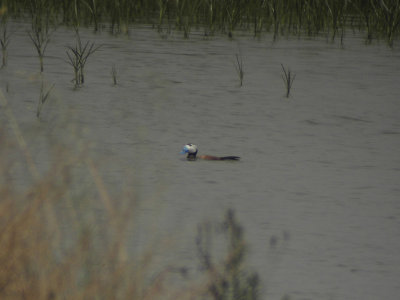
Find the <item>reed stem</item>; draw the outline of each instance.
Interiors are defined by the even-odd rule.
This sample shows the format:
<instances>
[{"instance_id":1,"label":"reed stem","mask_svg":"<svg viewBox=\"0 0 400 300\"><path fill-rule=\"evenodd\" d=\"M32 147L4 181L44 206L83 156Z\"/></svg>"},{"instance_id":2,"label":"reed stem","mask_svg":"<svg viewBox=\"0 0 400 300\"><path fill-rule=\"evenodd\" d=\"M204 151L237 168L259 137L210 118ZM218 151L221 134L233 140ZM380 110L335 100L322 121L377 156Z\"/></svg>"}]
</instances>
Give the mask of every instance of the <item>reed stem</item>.
<instances>
[{"instance_id":1,"label":"reed stem","mask_svg":"<svg viewBox=\"0 0 400 300\"><path fill-rule=\"evenodd\" d=\"M286 90L286 95L287 99L289 97L293 82L296 76L297 75L293 74L289 68L287 69L286 70L282 63L281 65L283 73L281 76L284 82Z\"/></svg>"},{"instance_id":2,"label":"reed stem","mask_svg":"<svg viewBox=\"0 0 400 300\"><path fill-rule=\"evenodd\" d=\"M47 90L45 90L44 83L42 79L41 84L40 94L39 98L37 110L36 115L38 119L42 110L43 106L48 98L52 89L53 89L54 85L54 84Z\"/></svg>"},{"instance_id":3,"label":"reed stem","mask_svg":"<svg viewBox=\"0 0 400 300\"><path fill-rule=\"evenodd\" d=\"M237 73L239 77L240 82L240 86L244 85L243 84L244 73L243 60L241 54L236 54L236 65L235 65Z\"/></svg>"},{"instance_id":4,"label":"reed stem","mask_svg":"<svg viewBox=\"0 0 400 300\"><path fill-rule=\"evenodd\" d=\"M117 85L117 71L114 63L112 66L112 68L111 73L113 81L113 84L114 86Z\"/></svg>"},{"instance_id":5,"label":"reed stem","mask_svg":"<svg viewBox=\"0 0 400 300\"><path fill-rule=\"evenodd\" d=\"M10 35L7 31L7 24L5 23L1 25L2 29L2 32L0 37L0 41L2 52L2 63L1 68L5 67L7 64L8 53L7 50L10 40Z\"/></svg>"}]
</instances>

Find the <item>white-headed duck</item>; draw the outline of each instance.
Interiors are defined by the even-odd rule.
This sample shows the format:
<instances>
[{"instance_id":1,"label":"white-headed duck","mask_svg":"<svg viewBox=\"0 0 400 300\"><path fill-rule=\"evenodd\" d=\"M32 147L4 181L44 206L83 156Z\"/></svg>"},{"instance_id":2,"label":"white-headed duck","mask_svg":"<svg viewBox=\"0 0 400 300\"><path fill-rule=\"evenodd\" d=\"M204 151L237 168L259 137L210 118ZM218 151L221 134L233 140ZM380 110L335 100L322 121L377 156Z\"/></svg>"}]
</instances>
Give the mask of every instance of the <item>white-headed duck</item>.
<instances>
[{"instance_id":1,"label":"white-headed duck","mask_svg":"<svg viewBox=\"0 0 400 300\"><path fill-rule=\"evenodd\" d=\"M187 154L187 160L192 161L197 160L195 159L212 160L239 160L240 158L241 157L235 156L226 156L222 157L207 155L197 155L198 151L197 145L191 144L190 143L185 145L180 153L183 154Z\"/></svg>"}]
</instances>

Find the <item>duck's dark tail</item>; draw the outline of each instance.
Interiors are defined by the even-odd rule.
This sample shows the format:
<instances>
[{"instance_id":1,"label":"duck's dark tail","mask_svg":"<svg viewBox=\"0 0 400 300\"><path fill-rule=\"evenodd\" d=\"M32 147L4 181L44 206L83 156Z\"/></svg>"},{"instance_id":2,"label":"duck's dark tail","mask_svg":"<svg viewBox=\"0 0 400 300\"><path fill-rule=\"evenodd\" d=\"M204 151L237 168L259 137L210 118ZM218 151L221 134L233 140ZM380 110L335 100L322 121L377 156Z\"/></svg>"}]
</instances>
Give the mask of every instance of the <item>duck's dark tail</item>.
<instances>
[{"instance_id":1,"label":"duck's dark tail","mask_svg":"<svg viewBox=\"0 0 400 300\"><path fill-rule=\"evenodd\" d=\"M237 156L226 156L224 157L220 157L220 160L238 160L241 158Z\"/></svg>"}]
</instances>

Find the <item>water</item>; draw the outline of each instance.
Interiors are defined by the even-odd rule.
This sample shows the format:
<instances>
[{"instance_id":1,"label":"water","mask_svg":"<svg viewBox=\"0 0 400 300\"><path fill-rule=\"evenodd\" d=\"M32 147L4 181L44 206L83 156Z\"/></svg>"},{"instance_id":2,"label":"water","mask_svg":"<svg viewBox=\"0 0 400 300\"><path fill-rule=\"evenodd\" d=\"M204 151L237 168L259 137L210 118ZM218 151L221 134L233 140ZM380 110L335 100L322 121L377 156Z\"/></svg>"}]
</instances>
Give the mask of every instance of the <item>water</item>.
<instances>
[{"instance_id":1,"label":"water","mask_svg":"<svg viewBox=\"0 0 400 300\"><path fill-rule=\"evenodd\" d=\"M111 36L104 32L96 35L82 29L82 38L103 46L87 60L85 87L73 90L72 67L66 63L65 45L74 45L74 33L61 27L53 34L45 58L44 75L48 85L55 84L49 102L45 103L40 120L35 119L40 87L38 60L23 24L13 24L8 67L0 72L1 86L40 172L45 172L49 166L49 147L59 142L72 151L89 153L97 165L111 193L121 193L126 186L132 187L139 198L138 227L130 232L133 250L155 240L171 240L175 244L171 249L158 254L161 265L187 266L192 274L196 273L194 242L197 224L206 220L220 221L227 208L234 208L241 223L249 246L248 265L261 274L263 299L280 299L284 294L296 299L396 299L400 291L400 154L400 90L398 86L400 71L400 52L379 44L365 46L359 37L347 37L343 48L320 39L283 39L273 44L269 36L256 40L247 36L239 36L233 40L218 36L208 39L195 35L184 41L178 33L163 40L155 31L145 27L132 28L130 36ZM178 152L188 142L198 144L200 154L242 156L240 162L187 162ZM290 99L286 99L280 63L296 74ZM244 64L244 84L241 88L235 68L235 54L240 54ZM113 87L110 73L113 63L117 70L118 85ZM16 166L14 179L17 183L28 181ZM9 127L9 120L1 112L2 126ZM83 181L89 180L80 173Z\"/></svg>"}]
</instances>

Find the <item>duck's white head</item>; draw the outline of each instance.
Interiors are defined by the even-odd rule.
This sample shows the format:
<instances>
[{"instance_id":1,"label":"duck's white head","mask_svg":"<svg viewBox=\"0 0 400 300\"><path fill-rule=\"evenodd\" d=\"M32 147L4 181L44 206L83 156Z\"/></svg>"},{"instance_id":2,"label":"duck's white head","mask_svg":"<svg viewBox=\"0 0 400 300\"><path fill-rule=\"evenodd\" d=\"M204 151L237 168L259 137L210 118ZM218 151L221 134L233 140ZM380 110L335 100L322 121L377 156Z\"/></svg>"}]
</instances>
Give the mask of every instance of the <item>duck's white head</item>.
<instances>
[{"instance_id":1,"label":"duck's white head","mask_svg":"<svg viewBox=\"0 0 400 300\"><path fill-rule=\"evenodd\" d=\"M197 146L193 144L186 144L183 148L181 152L179 153L183 154L187 154L185 153L192 154L196 154L198 150Z\"/></svg>"}]
</instances>

